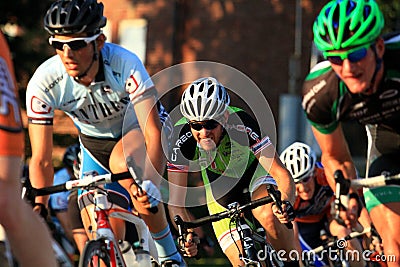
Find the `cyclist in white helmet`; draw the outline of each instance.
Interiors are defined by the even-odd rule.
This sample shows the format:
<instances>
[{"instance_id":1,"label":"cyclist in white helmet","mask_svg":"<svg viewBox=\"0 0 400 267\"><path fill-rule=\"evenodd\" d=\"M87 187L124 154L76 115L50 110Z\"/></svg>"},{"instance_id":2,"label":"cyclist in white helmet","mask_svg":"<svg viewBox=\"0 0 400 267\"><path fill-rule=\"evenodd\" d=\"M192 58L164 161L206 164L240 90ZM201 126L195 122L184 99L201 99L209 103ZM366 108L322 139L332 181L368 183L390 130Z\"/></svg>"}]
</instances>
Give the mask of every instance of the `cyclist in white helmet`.
<instances>
[{"instance_id":1,"label":"cyclist in white helmet","mask_svg":"<svg viewBox=\"0 0 400 267\"><path fill-rule=\"evenodd\" d=\"M294 249L294 235L292 230L288 230L282 223L288 222L294 218L292 205L294 198L294 184L289 172L280 161L268 136L262 133L258 124L252 117L240 108L229 106L230 98L224 87L215 78L207 77L192 82L184 92L181 100L180 109L183 116L175 125L174 132L176 136L172 144L168 165L168 178L170 183L182 186L178 188L171 186L169 208L171 216L179 215L185 220L193 219L185 207L185 198L189 175L200 173L204 184L208 210L212 214L225 210L227 205L233 202L246 203L251 199L257 199L267 195L265 184L272 184L277 185L282 194L284 214L279 214L276 207L272 205L266 205L253 210L254 217L258 220L265 229L268 237L275 249L289 251ZM214 232L223 251L229 259L233 266L245 266L239 258L238 248L239 244L237 231L233 230L235 243L229 233L229 218L212 224ZM186 248L186 254L193 256L198 252L194 245ZM298 266L298 262L284 262L288 266Z\"/></svg>"},{"instance_id":2,"label":"cyclist in white helmet","mask_svg":"<svg viewBox=\"0 0 400 267\"><path fill-rule=\"evenodd\" d=\"M331 205L334 200L334 194L327 181L322 164L318 162L316 155L312 148L306 144L299 142L294 142L281 153L280 158L292 175L295 180L297 197L294 203L294 207L296 215L295 222L295 231L296 237L298 236L302 250L309 250L324 244L320 237L321 231L338 237L339 239L349 234L352 230L344 225L338 223L331 215ZM322 253L313 259L316 267L328 265L328 254ZM351 251L358 250L362 254L362 248L358 240L353 239L348 241L347 249ZM361 257L360 261L351 262L351 266L365 266L365 262ZM351 222L345 221L346 225Z\"/></svg>"}]
</instances>

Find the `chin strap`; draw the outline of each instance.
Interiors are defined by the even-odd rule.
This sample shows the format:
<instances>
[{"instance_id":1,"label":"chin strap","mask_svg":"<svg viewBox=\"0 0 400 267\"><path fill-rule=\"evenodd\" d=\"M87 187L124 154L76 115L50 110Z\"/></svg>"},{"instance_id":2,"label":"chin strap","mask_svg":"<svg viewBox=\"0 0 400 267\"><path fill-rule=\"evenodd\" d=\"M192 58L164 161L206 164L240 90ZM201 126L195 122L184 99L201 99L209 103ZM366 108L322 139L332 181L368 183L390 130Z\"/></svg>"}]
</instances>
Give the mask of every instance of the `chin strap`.
<instances>
[{"instance_id":1,"label":"chin strap","mask_svg":"<svg viewBox=\"0 0 400 267\"><path fill-rule=\"evenodd\" d=\"M84 72L76 77L74 77L75 81L79 82L82 78L86 76L93 65L96 60L97 62L98 56L97 45L96 41L92 41L94 49L94 52L91 63L90 64Z\"/></svg>"}]
</instances>

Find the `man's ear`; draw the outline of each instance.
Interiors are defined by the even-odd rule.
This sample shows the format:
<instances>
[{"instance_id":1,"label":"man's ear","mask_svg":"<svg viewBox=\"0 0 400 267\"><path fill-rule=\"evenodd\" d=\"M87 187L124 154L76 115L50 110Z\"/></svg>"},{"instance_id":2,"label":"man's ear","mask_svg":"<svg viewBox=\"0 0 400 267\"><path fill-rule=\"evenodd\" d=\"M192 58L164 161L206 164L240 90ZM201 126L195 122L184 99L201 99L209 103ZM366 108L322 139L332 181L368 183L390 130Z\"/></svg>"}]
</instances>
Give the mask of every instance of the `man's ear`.
<instances>
[{"instance_id":1,"label":"man's ear","mask_svg":"<svg viewBox=\"0 0 400 267\"><path fill-rule=\"evenodd\" d=\"M104 34L101 34L96 40L98 49L101 50L103 47L107 38L106 37Z\"/></svg>"},{"instance_id":2,"label":"man's ear","mask_svg":"<svg viewBox=\"0 0 400 267\"><path fill-rule=\"evenodd\" d=\"M379 37L376 42L375 44L376 50L376 52L379 58L382 58L384 54L385 50L385 46L383 38Z\"/></svg>"}]
</instances>

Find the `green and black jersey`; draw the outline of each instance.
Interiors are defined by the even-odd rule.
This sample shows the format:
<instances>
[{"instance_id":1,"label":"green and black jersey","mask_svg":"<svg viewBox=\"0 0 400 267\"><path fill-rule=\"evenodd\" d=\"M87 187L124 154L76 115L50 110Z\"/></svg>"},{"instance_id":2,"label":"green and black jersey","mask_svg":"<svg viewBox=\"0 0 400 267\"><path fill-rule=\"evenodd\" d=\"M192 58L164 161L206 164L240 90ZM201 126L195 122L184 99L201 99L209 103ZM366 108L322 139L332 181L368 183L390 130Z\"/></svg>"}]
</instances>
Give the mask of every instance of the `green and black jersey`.
<instances>
[{"instance_id":1,"label":"green and black jersey","mask_svg":"<svg viewBox=\"0 0 400 267\"><path fill-rule=\"evenodd\" d=\"M383 57L384 76L377 91L373 95L351 94L342 80L335 74L328 61L322 62L315 66L307 77L303 87L303 98L302 105L308 119L315 128L322 133L330 133L334 131L340 121L352 120L356 120L362 124L377 124L384 128L394 132L400 135L400 65L399 61L400 57L400 35L395 35L385 41L385 53Z\"/></svg>"},{"instance_id":2,"label":"green and black jersey","mask_svg":"<svg viewBox=\"0 0 400 267\"><path fill-rule=\"evenodd\" d=\"M205 184L208 202L216 200L220 205L225 206L233 202L246 203L248 200L247 195L242 192L249 192L249 188L253 179L269 176L267 170L261 167L255 155L271 144L269 137L263 137L257 122L249 115L241 109L233 107L228 108L230 114L227 122L224 126L224 133L216 150L212 151L204 151L197 143L192 135L190 127L187 123L186 119L182 119L175 124L174 132L174 136L168 161L168 172L201 172L204 184Z\"/></svg>"}]
</instances>

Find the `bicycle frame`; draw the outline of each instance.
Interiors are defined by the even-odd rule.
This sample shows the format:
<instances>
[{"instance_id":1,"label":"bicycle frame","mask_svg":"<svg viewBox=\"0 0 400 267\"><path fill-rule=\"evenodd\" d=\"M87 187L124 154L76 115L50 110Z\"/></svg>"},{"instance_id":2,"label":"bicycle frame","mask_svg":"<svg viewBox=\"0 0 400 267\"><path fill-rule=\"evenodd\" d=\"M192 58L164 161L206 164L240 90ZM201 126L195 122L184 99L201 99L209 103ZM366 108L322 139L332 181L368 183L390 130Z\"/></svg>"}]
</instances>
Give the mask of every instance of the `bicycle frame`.
<instances>
[{"instance_id":1,"label":"bicycle frame","mask_svg":"<svg viewBox=\"0 0 400 267\"><path fill-rule=\"evenodd\" d=\"M267 185L267 190L269 195L260 199L254 200L242 206L235 202L228 205L227 210L219 213L208 216L190 222L184 221L178 214L173 218L178 228L179 235L178 240L179 244L184 244L188 228L195 228L205 224L218 221L225 218L231 218L232 221L236 221L237 230L241 240L244 253L239 255L239 258L248 266L252 266L256 267L261 266L258 257L259 256L256 250L255 243L256 242L264 246L267 253L269 252L272 247L265 238L252 231L242 215L244 211L253 209L266 204L274 202L280 210L282 210L281 203L281 195L279 191L274 189L273 185ZM267 266L283 267L283 263L276 257L269 255L270 257L264 257ZM289 228L293 227L291 223L284 224Z\"/></svg>"},{"instance_id":2,"label":"bicycle frame","mask_svg":"<svg viewBox=\"0 0 400 267\"><path fill-rule=\"evenodd\" d=\"M125 262L121 251L116 240L109 221L107 212L109 212L107 196L106 193L96 189L94 192L94 196L95 210L94 210L96 217L96 240L103 239L108 242L107 247L110 253L110 262L112 267L127 267Z\"/></svg>"},{"instance_id":3,"label":"bicycle frame","mask_svg":"<svg viewBox=\"0 0 400 267\"><path fill-rule=\"evenodd\" d=\"M113 174L95 175L91 174L79 180L71 180L59 185L38 189L33 188L34 194L36 196L77 189L81 188L93 191L95 209L94 207L94 213L96 216L96 227L95 238L90 241L103 240L107 243L107 250L109 251L110 259L110 263L112 267L128 267L125 261L117 240L116 240L108 218L111 217L118 218L132 223L135 225L138 232L140 243L140 248L139 252L144 255L149 255L145 260L150 264L150 254L156 259L158 258L157 251L153 242L149 231L145 223L139 216L134 214L131 212L121 208L110 208L109 205L106 191L97 187L100 185L117 181L122 179L126 179L132 177L130 172L123 172L125 173Z\"/></svg>"},{"instance_id":4,"label":"bicycle frame","mask_svg":"<svg viewBox=\"0 0 400 267\"><path fill-rule=\"evenodd\" d=\"M117 208L108 208L107 192L97 189L94 192L94 199L95 207L94 211L96 216L96 240L103 239L109 242L109 246L111 259L111 266L115 266L122 267L129 266L125 261L123 254L114 235L108 218L111 217L121 219L135 224L139 236L140 250L141 253L150 254L157 258L157 251L154 245L151 241L151 236L145 223L141 218L131 212Z\"/></svg>"}]
</instances>

